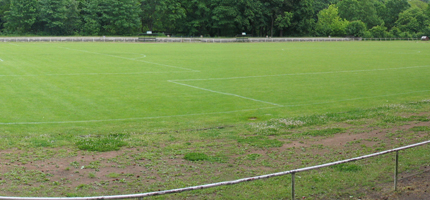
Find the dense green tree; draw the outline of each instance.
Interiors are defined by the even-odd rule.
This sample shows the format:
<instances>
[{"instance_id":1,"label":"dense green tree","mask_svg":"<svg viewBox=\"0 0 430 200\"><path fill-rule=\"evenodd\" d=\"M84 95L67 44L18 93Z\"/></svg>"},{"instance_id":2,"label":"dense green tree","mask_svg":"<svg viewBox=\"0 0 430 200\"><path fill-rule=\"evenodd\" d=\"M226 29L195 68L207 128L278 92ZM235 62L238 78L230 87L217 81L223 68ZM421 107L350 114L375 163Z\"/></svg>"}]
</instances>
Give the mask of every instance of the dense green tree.
<instances>
[{"instance_id":1,"label":"dense green tree","mask_svg":"<svg viewBox=\"0 0 430 200\"><path fill-rule=\"evenodd\" d=\"M208 0L182 0L182 5L185 10L185 18L180 21L180 25L179 27L181 32L185 33L188 35L209 35L211 26L210 9L209 5L210 1Z\"/></svg>"},{"instance_id":2,"label":"dense green tree","mask_svg":"<svg viewBox=\"0 0 430 200\"><path fill-rule=\"evenodd\" d=\"M371 32L362 27L363 22L369 28L378 26L371 31L376 32L383 27L390 29L396 25L401 33L416 34L430 30L427 19L430 15L430 9L424 0L0 0L0 30L3 34L12 33L24 34L67 35L77 34L88 35L129 35L150 30L167 32L177 35L187 35L234 36L244 31L255 36L278 35L298 36L327 35L340 36L344 35L363 36L371 35ZM422 11L409 10L410 4L414 8ZM335 7L330 5L336 5L338 15L333 12Z\"/></svg>"},{"instance_id":3,"label":"dense green tree","mask_svg":"<svg viewBox=\"0 0 430 200\"><path fill-rule=\"evenodd\" d=\"M99 17L100 13L99 6L99 2L97 1L91 0L89 1L85 1L81 2L82 6L81 13L82 22L81 33L84 35L99 35L99 34L101 30L100 18Z\"/></svg>"},{"instance_id":4,"label":"dense green tree","mask_svg":"<svg viewBox=\"0 0 430 200\"><path fill-rule=\"evenodd\" d=\"M186 15L186 11L182 5L180 0L160 0L160 2L159 9L156 11L160 13L159 19L163 28L168 32L173 32L178 29L181 29L181 21L185 19Z\"/></svg>"},{"instance_id":5,"label":"dense green tree","mask_svg":"<svg viewBox=\"0 0 430 200\"><path fill-rule=\"evenodd\" d=\"M343 36L346 34L345 30L349 22L340 18L338 13L338 9L335 5L331 5L326 9L321 10L318 14L318 21L316 24L316 31L318 35L323 36Z\"/></svg>"},{"instance_id":6,"label":"dense green tree","mask_svg":"<svg viewBox=\"0 0 430 200\"><path fill-rule=\"evenodd\" d=\"M0 0L0 31L2 30L4 26L3 26L6 21L5 16L5 12L9 10L10 8L10 0Z\"/></svg>"},{"instance_id":7,"label":"dense green tree","mask_svg":"<svg viewBox=\"0 0 430 200\"><path fill-rule=\"evenodd\" d=\"M291 25L291 21L293 16L293 13L289 12L284 12L284 13L277 16L276 17L275 22L275 26L279 29L281 38L283 35L283 30L287 28Z\"/></svg>"},{"instance_id":8,"label":"dense green tree","mask_svg":"<svg viewBox=\"0 0 430 200\"><path fill-rule=\"evenodd\" d=\"M212 15L211 19L212 23L212 27L216 30L215 35L219 35L217 36L224 35L232 36L236 34L237 34L236 26L234 22L235 19L238 13L238 11L235 6L235 1L231 0L211 0Z\"/></svg>"},{"instance_id":9,"label":"dense green tree","mask_svg":"<svg viewBox=\"0 0 430 200\"><path fill-rule=\"evenodd\" d=\"M361 37L363 37L365 33L366 29L366 27L365 23L359 20L355 21L349 22L347 26L346 27L345 31L348 36Z\"/></svg>"},{"instance_id":10,"label":"dense green tree","mask_svg":"<svg viewBox=\"0 0 430 200\"><path fill-rule=\"evenodd\" d=\"M430 24L429 19L420 8L416 7L411 7L411 8L403 12L399 15L399 19L395 23L398 28L402 31L405 32L414 33L422 31L424 31L429 24Z\"/></svg>"},{"instance_id":11,"label":"dense green tree","mask_svg":"<svg viewBox=\"0 0 430 200\"><path fill-rule=\"evenodd\" d=\"M23 34L31 32L31 26L35 23L37 15L37 0L11 0L10 6L9 10L5 12L5 16L6 22L4 25L8 32L12 33Z\"/></svg>"},{"instance_id":12,"label":"dense green tree","mask_svg":"<svg viewBox=\"0 0 430 200\"><path fill-rule=\"evenodd\" d=\"M426 10L425 9L425 13L429 18L430 16L430 4L429 2Z\"/></svg>"},{"instance_id":13,"label":"dense green tree","mask_svg":"<svg viewBox=\"0 0 430 200\"><path fill-rule=\"evenodd\" d=\"M318 18L317 15L320 11L327 8L332 4L336 4L340 1L338 0L315 0L313 4L313 7L315 14L314 18L316 19Z\"/></svg>"},{"instance_id":14,"label":"dense green tree","mask_svg":"<svg viewBox=\"0 0 430 200\"><path fill-rule=\"evenodd\" d=\"M383 22L377 14L377 9L376 11L374 0L341 0L337 5L339 9L339 13L340 17L345 19L349 21L353 21L360 20L364 22L367 26L369 28L378 25L382 24Z\"/></svg>"},{"instance_id":15,"label":"dense green tree","mask_svg":"<svg viewBox=\"0 0 430 200\"><path fill-rule=\"evenodd\" d=\"M139 2L132 0L92 0L85 3L83 10L83 20L84 22L82 30L85 33L91 35L96 35L100 34L105 35L129 35L133 34L137 32L140 26L139 15L140 10L139 7Z\"/></svg>"},{"instance_id":16,"label":"dense green tree","mask_svg":"<svg viewBox=\"0 0 430 200\"><path fill-rule=\"evenodd\" d=\"M375 39L376 38L383 38L387 37L388 34L387 29L385 26L381 26L379 25L377 26L372 27L374 28L369 29L369 31Z\"/></svg>"},{"instance_id":17,"label":"dense green tree","mask_svg":"<svg viewBox=\"0 0 430 200\"><path fill-rule=\"evenodd\" d=\"M55 35L67 35L74 34L78 30L80 21L78 7L78 2L74 0L39 0L39 13L40 21L43 26L43 30L46 34Z\"/></svg>"},{"instance_id":18,"label":"dense green tree","mask_svg":"<svg viewBox=\"0 0 430 200\"><path fill-rule=\"evenodd\" d=\"M154 31L155 24L160 14L158 14L160 3L159 5L160 0L140 0L140 7L141 11L140 13L141 25L142 29L141 32L144 32L143 28L145 28L150 31Z\"/></svg>"},{"instance_id":19,"label":"dense green tree","mask_svg":"<svg viewBox=\"0 0 430 200\"><path fill-rule=\"evenodd\" d=\"M426 10L428 6L428 4L427 3L420 0L410 0L408 1L411 6L420 8L422 10Z\"/></svg>"},{"instance_id":20,"label":"dense green tree","mask_svg":"<svg viewBox=\"0 0 430 200\"><path fill-rule=\"evenodd\" d=\"M385 12L382 16L383 19L387 28L390 28L394 26L396 21L397 21L400 13L406 10L410 7L410 5L407 0L388 0L386 3L385 8L386 6Z\"/></svg>"},{"instance_id":21,"label":"dense green tree","mask_svg":"<svg viewBox=\"0 0 430 200\"><path fill-rule=\"evenodd\" d=\"M315 19L313 18L314 14L313 5L314 0L295 0L291 1L293 2L292 10L294 14L292 20L291 27L292 28L288 30L290 35L303 36L307 36L313 34L314 29L315 25Z\"/></svg>"}]
</instances>

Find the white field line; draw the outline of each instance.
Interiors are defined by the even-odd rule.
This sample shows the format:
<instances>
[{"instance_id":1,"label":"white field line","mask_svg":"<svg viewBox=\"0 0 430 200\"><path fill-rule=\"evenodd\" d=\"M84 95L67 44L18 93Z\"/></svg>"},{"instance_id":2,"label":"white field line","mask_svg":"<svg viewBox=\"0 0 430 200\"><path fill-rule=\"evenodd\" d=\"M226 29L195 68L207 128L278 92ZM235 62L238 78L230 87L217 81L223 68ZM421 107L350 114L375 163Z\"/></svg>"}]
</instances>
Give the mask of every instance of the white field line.
<instances>
[{"instance_id":1,"label":"white field line","mask_svg":"<svg viewBox=\"0 0 430 200\"><path fill-rule=\"evenodd\" d=\"M207 115L224 114L240 112L253 111L257 110L266 109L279 108L277 107L264 107L262 108L249 109L219 112L205 113L187 114L181 115L161 116L148 117L134 118L112 119L92 120L88 120L68 121L61 121L41 122L16 122L4 123L0 123L0 125L20 125L39 124L58 124L79 123L87 123L100 122L121 121L143 120L150 119L167 118L192 116Z\"/></svg>"},{"instance_id":2,"label":"white field line","mask_svg":"<svg viewBox=\"0 0 430 200\"><path fill-rule=\"evenodd\" d=\"M426 68L430 67L430 65L425 65L427 66L414 66L410 67L390 68L378 69L364 70L360 70L340 71L335 71L319 72L301 73L283 74L269 75L249 76L237 77L217 78L197 79L189 79L173 80L169 80L172 81L176 82L185 81L199 81L218 80L222 80L243 79L251 78L272 77L289 76L310 75L330 74L343 73L347 73L366 72L379 71L398 70L407 69L422 68Z\"/></svg>"},{"instance_id":3,"label":"white field line","mask_svg":"<svg viewBox=\"0 0 430 200\"><path fill-rule=\"evenodd\" d=\"M271 109L280 108L280 105L275 107L265 107L252 109L248 109L229 111L219 112L205 113L185 114L181 115L161 116L131 118L113 119L91 120L64 121L59 121L37 122L18 122L0 123L0 125L28 125L35 124L33 125L44 124L59 124L82 123L92 123L99 122L122 121L144 120L151 119L167 118L180 117L184 117L193 116L206 115L227 114L232 113L252 111L267 109ZM355 98L339 100L335 101L321 102L305 104L301 104L287 105L281 107L294 107L311 105L326 104L334 103L338 102L347 101L351 101L365 99L393 96L399 95L416 93L425 92L430 92L430 90L424 90L420 91L415 91L403 93L390 94L386 95L373 96L369 97Z\"/></svg>"},{"instance_id":4,"label":"white field line","mask_svg":"<svg viewBox=\"0 0 430 200\"><path fill-rule=\"evenodd\" d=\"M9 44L15 46L21 46L10 42L6 42Z\"/></svg>"},{"instance_id":5,"label":"white field line","mask_svg":"<svg viewBox=\"0 0 430 200\"><path fill-rule=\"evenodd\" d=\"M130 75L149 74L160 74L179 73L191 73L188 71L172 71L168 72L140 72L122 73L83 73L65 74L43 74L37 75L39 74L18 75L1 75L0 73L0 77L25 77L44 76L82 76L86 75L90 76L93 75Z\"/></svg>"},{"instance_id":6,"label":"white field line","mask_svg":"<svg viewBox=\"0 0 430 200\"><path fill-rule=\"evenodd\" d=\"M142 58L146 58L146 55L141 54L144 56L140 57L134 58L132 59L134 60Z\"/></svg>"},{"instance_id":7,"label":"white field line","mask_svg":"<svg viewBox=\"0 0 430 200\"><path fill-rule=\"evenodd\" d=\"M64 47L60 47L58 48L62 48L70 50L78 51L88 53L96 54L101 55L118 58L135 61L138 62L142 62L150 64L157 65L165 67L180 69L195 72L200 72L200 71L187 68L174 66L170 65L168 65L152 62L140 60L138 60L131 58L124 57L107 54L106 54L95 52L88 51L84 50L74 49Z\"/></svg>"},{"instance_id":8,"label":"white field line","mask_svg":"<svg viewBox=\"0 0 430 200\"><path fill-rule=\"evenodd\" d=\"M285 105L282 107L292 107L303 106L312 105L327 104L340 102L347 101L351 101L358 100L375 98L384 97L395 96L400 95L417 93L426 92L430 92L430 90L422 90L418 91L414 91L402 93L389 94L385 95L380 95L367 97L363 97L346 99L339 100L333 101L319 102L315 103L303 104Z\"/></svg>"},{"instance_id":9,"label":"white field line","mask_svg":"<svg viewBox=\"0 0 430 200\"><path fill-rule=\"evenodd\" d=\"M0 59L1 62L4 62L2 61L4 60Z\"/></svg>"},{"instance_id":10,"label":"white field line","mask_svg":"<svg viewBox=\"0 0 430 200\"><path fill-rule=\"evenodd\" d=\"M180 83L173 81L169 81L171 80L167 81L173 83L180 85L189 87L206 91L221 94L231 96L237 97L241 98L258 102L282 107L283 105L278 104L271 102L264 101L247 97L242 96L235 94L222 92L208 89L199 87L186 84Z\"/></svg>"}]
</instances>

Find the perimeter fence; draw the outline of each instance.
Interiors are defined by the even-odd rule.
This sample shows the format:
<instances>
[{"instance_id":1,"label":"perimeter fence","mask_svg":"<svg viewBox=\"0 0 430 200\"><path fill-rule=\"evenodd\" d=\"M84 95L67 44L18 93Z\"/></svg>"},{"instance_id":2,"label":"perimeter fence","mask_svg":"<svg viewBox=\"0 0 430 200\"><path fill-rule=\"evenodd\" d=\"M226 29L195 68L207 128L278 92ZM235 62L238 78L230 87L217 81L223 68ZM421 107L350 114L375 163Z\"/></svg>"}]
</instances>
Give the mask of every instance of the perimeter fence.
<instances>
[{"instance_id":1,"label":"perimeter fence","mask_svg":"<svg viewBox=\"0 0 430 200\"><path fill-rule=\"evenodd\" d=\"M221 186L238 184L240 183L275 177L291 174L291 199L295 199L295 177L296 173L319 169L332 166L356 161L391 153L395 153L394 174L394 190L397 190L398 173L399 159L399 151L421 146L426 144L430 144L430 140L422 142L397 148L380 152L357 157L324 164L308 167L286 171L264 175L245 178L229 181L215 183L182 188L160 191L136 194L108 196L80 197L72 197L68 198L62 197L1 197L0 195L0 200L101 200L122 199L126 199L135 198L141 200L145 197L163 195L183 192L187 191L196 190Z\"/></svg>"},{"instance_id":2,"label":"perimeter fence","mask_svg":"<svg viewBox=\"0 0 430 200\"><path fill-rule=\"evenodd\" d=\"M270 37L262 38L256 38L252 37L248 38L244 37L236 38L194 38L190 37L186 38L172 37L159 37L155 38L133 37L0 37L0 42L149 42L172 43L185 43L183 42L192 43L223 43L246 42L254 43L261 42L325 42L360 41L394 41L398 40L405 41L414 41L421 40L418 38L310 38L268 38Z\"/></svg>"}]
</instances>

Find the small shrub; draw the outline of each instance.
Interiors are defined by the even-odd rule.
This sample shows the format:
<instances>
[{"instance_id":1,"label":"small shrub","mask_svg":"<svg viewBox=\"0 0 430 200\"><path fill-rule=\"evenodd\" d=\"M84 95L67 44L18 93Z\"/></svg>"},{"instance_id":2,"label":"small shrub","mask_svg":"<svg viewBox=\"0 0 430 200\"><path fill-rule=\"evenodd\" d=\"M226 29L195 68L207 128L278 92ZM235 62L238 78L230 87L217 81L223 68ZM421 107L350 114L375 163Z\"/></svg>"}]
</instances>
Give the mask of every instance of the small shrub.
<instances>
[{"instance_id":1,"label":"small shrub","mask_svg":"<svg viewBox=\"0 0 430 200\"><path fill-rule=\"evenodd\" d=\"M184 159L190 161L198 161L209 160L209 156L203 153L187 153L186 155L185 153Z\"/></svg>"}]
</instances>

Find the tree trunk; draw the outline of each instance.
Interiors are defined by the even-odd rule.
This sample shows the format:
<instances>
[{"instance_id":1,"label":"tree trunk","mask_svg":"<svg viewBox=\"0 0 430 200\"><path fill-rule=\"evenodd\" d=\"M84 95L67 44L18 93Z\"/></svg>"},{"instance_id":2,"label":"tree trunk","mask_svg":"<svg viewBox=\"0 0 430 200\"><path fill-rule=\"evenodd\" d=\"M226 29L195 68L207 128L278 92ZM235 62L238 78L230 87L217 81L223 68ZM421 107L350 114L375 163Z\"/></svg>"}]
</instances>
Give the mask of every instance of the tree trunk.
<instances>
[{"instance_id":1,"label":"tree trunk","mask_svg":"<svg viewBox=\"0 0 430 200\"><path fill-rule=\"evenodd\" d=\"M274 19L273 15L272 13L271 20L271 37L273 37L273 33Z\"/></svg>"}]
</instances>

